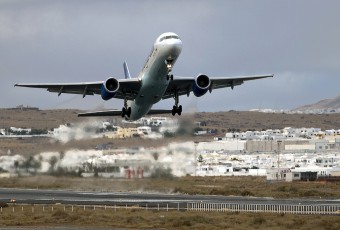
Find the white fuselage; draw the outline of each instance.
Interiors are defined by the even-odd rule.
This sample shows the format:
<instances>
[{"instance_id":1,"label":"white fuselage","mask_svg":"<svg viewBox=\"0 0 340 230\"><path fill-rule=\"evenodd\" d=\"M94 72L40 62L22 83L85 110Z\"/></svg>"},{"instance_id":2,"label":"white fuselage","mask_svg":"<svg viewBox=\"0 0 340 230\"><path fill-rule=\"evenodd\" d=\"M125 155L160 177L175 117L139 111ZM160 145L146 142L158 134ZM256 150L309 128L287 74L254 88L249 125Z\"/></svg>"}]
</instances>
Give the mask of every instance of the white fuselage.
<instances>
[{"instance_id":1,"label":"white fuselage","mask_svg":"<svg viewBox=\"0 0 340 230\"><path fill-rule=\"evenodd\" d=\"M131 114L129 118L125 117L127 119L131 120L135 120L139 119L147 114L153 105L161 100L168 86L170 80L167 77L169 70L166 64L170 61L172 66L173 66L182 50L182 43L177 34L171 33L165 33L158 38L154 44L153 49L146 62L142 70L138 76L138 78L141 82L141 87L137 97L132 101L127 102L131 108Z\"/></svg>"}]
</instances>

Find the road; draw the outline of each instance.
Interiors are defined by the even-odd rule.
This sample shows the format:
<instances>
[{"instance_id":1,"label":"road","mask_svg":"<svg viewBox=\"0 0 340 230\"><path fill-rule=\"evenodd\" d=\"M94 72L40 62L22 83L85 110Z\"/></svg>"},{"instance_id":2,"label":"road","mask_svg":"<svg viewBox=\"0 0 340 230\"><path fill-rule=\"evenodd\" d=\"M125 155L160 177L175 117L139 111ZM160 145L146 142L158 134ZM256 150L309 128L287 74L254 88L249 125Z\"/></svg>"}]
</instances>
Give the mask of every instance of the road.
<instances>
[{"instance_id":1,"label":"road","mask_svg":"<svg viewBox=\"0 0 340 230\"><path fill-rule=\"evenodd\" d=\"M144 207L146 206L151 207L167 204L174 207L185 207L189 202L214 203L250 204L287 205L325 205L340 205L340 200L312 199L280 199L251 197L215 196L197 195L175 194L146 193L100 192L82 192L78 191L56 190L24 189L10 189L0 188L0 202L8 202L12 199L16 199L16 203L35 204L53 204L58 203L62 204L85 205L124 205L132 206L136 205Z\"/></svg>"}]
</instances>

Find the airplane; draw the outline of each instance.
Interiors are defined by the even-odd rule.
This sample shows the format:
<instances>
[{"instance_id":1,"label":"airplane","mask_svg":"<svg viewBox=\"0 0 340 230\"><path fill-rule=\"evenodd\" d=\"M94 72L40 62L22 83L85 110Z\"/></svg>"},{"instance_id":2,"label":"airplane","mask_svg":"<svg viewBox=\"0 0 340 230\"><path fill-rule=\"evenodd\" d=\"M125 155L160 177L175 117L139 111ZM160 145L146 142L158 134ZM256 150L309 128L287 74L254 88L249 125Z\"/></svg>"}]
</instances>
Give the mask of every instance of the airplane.
<instances>
[{"instance_id":1,"label":"airplane","mask_svg":"<svg viewBox=\"0 0 340 230\"><path fill-rule=\"evenodd\" d=\"M213 90L226 87L233 88L244 83L246 81L272 77L275 75L266 75L231 77L210 77L204 74L199 74L195 77L177 77L172 74L173 68L182 50L182 42L180 38L176 33L168 32L160 35L154 43L153 48L142 70L136 78L131 78L128 66L125 61L123 65L125 78L121 80L111 76L105 81L70 83L39 83L35 84L29 83L19 83L14 85L19 87L42 88L55 93L59 96L63 93L74 94L80 94L84 97L88 95L101 95L103 100L107 100L115 98L124 100L124 107L120 110L112 110L81 113L77 115L80 117L103 116L122 116L124 119L133 121L139 119L148 114L160 114L171 113L173 116L182 114L182 107L179 103L179 96L184 95L189 96L192 91L196 97L200 97ZM161 100L169 98L173 98L176 102L171 110L162 110L152 109L152 106Z\"/></svg>"}]
</instances>

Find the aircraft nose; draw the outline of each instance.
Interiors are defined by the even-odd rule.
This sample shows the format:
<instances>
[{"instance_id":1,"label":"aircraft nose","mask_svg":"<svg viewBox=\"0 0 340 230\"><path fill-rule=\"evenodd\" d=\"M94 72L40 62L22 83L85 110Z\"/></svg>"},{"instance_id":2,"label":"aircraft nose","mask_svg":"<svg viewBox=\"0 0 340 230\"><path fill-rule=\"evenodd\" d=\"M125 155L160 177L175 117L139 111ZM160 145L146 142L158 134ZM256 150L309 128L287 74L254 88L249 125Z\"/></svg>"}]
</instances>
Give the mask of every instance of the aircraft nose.
<instances>
[{"instance_id":1,"label":"aircraft nose","mask_svg":"<svg viewBox=\"0 0 340 230\"><path fill-rule=\"evenodd\" d=\"M179 55L182 49L182 41L179 39L174 39L170 41L168 41L168 46L171 51L171 53L175 53L175 54Z\"/></svg>"},{"instance_id":2,"label":"aircraft nose","mask_svg":"<svg viewBox=\"0 0 340 230\"><path fill-rule=\"evenodd\" d=\"M179 49L179 53L182 49L182 42L183 41L179 40L175 43L175 47L178 51Z\"/></svg>"}]
</instances>

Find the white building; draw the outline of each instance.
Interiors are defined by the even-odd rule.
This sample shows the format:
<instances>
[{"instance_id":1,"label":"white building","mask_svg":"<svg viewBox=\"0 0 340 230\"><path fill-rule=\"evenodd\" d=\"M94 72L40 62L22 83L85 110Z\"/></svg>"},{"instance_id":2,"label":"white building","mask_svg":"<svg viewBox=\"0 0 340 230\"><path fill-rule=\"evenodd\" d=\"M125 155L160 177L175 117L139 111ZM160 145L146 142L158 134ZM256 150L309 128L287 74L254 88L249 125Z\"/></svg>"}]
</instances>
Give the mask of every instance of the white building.
<instances>
[{"instance_id":1,"label":"white building","mask_svg":"<svg viewBox=\"0 0 340 230\"><path fill-rule=\"evenodd\" d=\"M339 157L335 158L331 157L320 157L316 158L315 164L318 166L326 168L328 167L332 168L333 167L339 163Z\"/></svg>"},{"instance_id":2,"label":"white building","mask_svg":"<svg viewBox=\"0 0 340 230\"><path fill-rule=\"evenodd\" d=\"M21 133L27 133L25 134L31 133L32 128L31 130L30 128L26 129L22 128L10 127L10 132Z\"/></svg>"},{"instance_id":3,"label":"white building","mask_svg":"<svg viewBox=\"0 0 340 230\"><path fill-rule=\"evenodd\" d=\"M151 132L151 127L147 126L141 126L137 128L137 133L142 136L151 134L152 130Z\"/></svg>"},{"instance_id":4,"label":"white building","mask_svg":"<svg viewBox=\"0 0 340 230\"><path fill-rule=\"evenodd\" d=\"M221 176L229 174L233 172L233 170L232 163L222 163L220 164L204 164L197 166L196 171L196 175L199 176Z\"/></svg>"},{"instance_id":5,"label":"white building","mask_svg":"<svg viewBox=\"0 0 340 230\"><path fill-rule=\"evenodd\" d=\"M244 151L245 149L245 145L246 141L237 139L236 140L224 141L203 142L198 143L197 148L197 150L201 151L202 150L218 151L222 150L237 151Z\"/></svg>"}]
</instances>

